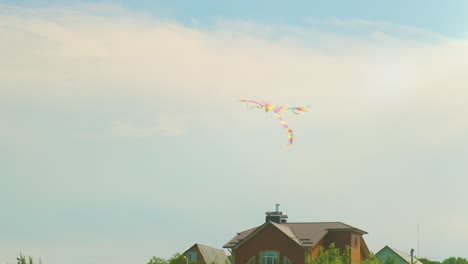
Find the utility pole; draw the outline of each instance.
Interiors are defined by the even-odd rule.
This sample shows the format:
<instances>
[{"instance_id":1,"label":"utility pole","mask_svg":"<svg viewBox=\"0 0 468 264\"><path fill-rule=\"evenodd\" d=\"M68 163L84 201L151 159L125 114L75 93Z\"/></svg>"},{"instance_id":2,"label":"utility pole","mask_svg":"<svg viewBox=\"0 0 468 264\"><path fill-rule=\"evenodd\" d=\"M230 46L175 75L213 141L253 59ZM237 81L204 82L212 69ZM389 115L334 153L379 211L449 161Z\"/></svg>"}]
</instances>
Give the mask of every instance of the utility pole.
<instances>
[{"instance_id":1,"label":"utility pole","mask_svg":"<svg viewBox=\"0 0 468 264\"><path fill-rule=\"evenodd\" d=\"M411 249L411 264L413 264L413 257L414 249Z\"/></svg>"}]
</instances>

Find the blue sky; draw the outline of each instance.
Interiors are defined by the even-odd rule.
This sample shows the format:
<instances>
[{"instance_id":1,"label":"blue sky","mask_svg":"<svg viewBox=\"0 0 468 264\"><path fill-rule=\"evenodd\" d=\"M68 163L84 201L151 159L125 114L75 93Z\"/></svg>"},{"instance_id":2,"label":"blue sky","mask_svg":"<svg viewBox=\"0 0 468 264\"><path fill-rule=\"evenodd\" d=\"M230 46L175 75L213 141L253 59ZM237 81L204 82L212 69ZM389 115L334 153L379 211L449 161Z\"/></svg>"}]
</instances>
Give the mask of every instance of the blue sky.
<instances>
[{"instance_id":1,"label":"blue sky","mask_svg":"<svg viewBox=\"0 0 468 264\"><path fill-rule=\"evenodd\" d=\"M381 21L426 29L446 35L458 38L466 37L466 29L468 25L468 19L465 14L468 4L462 0L452 0L441 3L437 1L428 1L418 0L409 2L404 0L390 1L371 1L367 0L349 1L334 0L330 1L294 1L286 3L282 1L212 1L208 0L196 1L117 1L48 1L44 0L32 1L1 1L7 4L12 4L22 6L45 7L67 6L71 7L87 3L91 4L100 3L113 3L129 10L160 18L174 19L180 22L189 23L194 19L208 22L215 18L248 20L266 23L276 23L303 24L305 20L310 19L324 20L334 18L345 20L360 20Z\"/></svg>"},{"instance_id":2,"label":"blue sky","mask_svg":"<svg viewBox=\"0 0 468 264\"><path fill-rule=\"evenodd\" d=\"M374 253L386 245L405 251L415 247L417 255L437 259L466 255L468 210L466 203L468 137L466 75L468 48L468 19L463 13L468 4L463 1L446 1L443 6L434 1L361 1L293 2L286 5L279 2L161 1L0 1L0 165L1 187L0 264L13 263L20 252L42 258L45 263L145 263L153 256L168 257L197 243L220 247L236 233L263 223L265 213L279 203L291 221L341 221L369 232L364 238ZM295 133L295 145L286 148L287 136L273 116L246 107L236 101L242 98L311 106L310 112L283 116Z\"/></svg>"}]
</instances>

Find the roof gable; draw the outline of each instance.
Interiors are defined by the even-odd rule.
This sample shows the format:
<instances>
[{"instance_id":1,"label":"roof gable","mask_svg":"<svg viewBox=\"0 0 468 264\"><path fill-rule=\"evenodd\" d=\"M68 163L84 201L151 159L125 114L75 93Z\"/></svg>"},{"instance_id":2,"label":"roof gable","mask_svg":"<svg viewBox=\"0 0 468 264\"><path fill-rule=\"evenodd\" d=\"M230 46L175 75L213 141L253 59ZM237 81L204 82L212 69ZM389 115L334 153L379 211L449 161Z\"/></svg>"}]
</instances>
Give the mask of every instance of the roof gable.
<instances>
[{"instance_id":1,"label":"roof gable","mask_svg":"<svg viewBox=\"0 0 468 264\"><path fill-rule=\"evenodd\" d=\"M232 239L227 243L226 243L224 247L227 248L236 248L243 244L246 240L247 241L254 236L264 229L269 226L273 226L274 227L281 232L291 239L299 245L301 245L299 241L289 227L282 224L279 224L269 221L267 222L266 222L262 225L256 228L247 230L243 232L240 233Z\"/></svg>"},{"instance_id":2,"label":"roof gable","mask_svg":"<svg viewBox=\"0 0 468 264\"><path fill-rule=\"evenodd\" d=\"M300 241L299 241L294 233L290 228L289 226L282 224L278 224L273 222L269 222L287 236L293 240L295 242L300 245L301 245Z\"/></svg>"},{"instance_id":3,"label":"roof gable","mask_svg":"<svg viewBox=\"0 0 468 264\"><path fill-rule=\"evenodd\" d=\"M406 263L411 263L411 255L407 253L391 247L390 248L387 244L385 247L380 250L375 254L379 259L381 258L385 258L391 254L391 255L396 256L398 261L401 263L401 262ZM413 263L416 264L422 264L414 255L413 258ZM386 261L383 259L381 259L381 261Z\"/></svg>"},{"instance_id":4,"label":"roof gable","mask_svg":"<svg viewBox=\"0 0 468 264\"><path fill-rule=\"evenodd\" d=\"M405 252L398 250L394 248L388 247L402 258L408 263L411 263L411 255ZM417 258L413 255L413 263L422 264Z\"/></svg>"},{"instance_id":5,"label":"roof gable","mask_svg":"<svg viewBox=\"0 0 468 264\"><path fill-rule=\"evenodd\" d=\"M259 227L254 227L256 228L253 228L240 232L230 240L222 247L224 248L232 248L240 242L242 241Z\"/></svg>"},{"instance_id":6,"label":"roof gable","mask_svg":"<svg viewBox=\"0 0 468 264\"><path fill-rule=\"evenodd\" d=\"M239 233L224 245L225 248L232 248L237 247L260 231L268 225L271 224L301 246L304 247L314 247L329 231L344 232L350 232L362 234L367 234L366 232L340 222L316 222L294 223L284 223L280 224L272 222L267 222L256 228L250 229Z\"/></svg>"},{"instance_id":7,"label":"roof gable","mask_svg":"<svg viewBox=\"0 0 468 264\"><path fill-rule=\"evenodd\" d=\"M361 252L365 257L366 255L366 258L370 255L370 251L365 241L361 235L360 240L360 244Z\"/></svg>"},{"instance_id":8,"label":"roof gable","mask_svg":"<svg viewBox=\"0 0 468 264\"><path fill-rule=\"evenodd\" d=\"M193 248L197 248L201 255L201 256L205 263L210 264L223 264L230 263L230 262L224 250L211 247L201 244L196 243L196 244L189 248L190 249L183 253L185 254Z\"/></svg>"}]
</instances>

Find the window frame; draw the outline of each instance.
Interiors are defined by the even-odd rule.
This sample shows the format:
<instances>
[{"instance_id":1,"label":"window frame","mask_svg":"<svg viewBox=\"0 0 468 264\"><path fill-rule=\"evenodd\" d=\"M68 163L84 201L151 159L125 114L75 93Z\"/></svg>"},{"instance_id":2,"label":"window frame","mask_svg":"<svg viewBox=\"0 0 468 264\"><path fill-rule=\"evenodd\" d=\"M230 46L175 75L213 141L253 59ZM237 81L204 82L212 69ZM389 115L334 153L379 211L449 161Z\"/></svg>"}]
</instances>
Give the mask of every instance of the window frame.
<instances>
[{"instance_id":1,"label":"window frame","mask_svg":"<svg viewBox=\"0 0 468 264\"><path fill-rule=\"evenodd\" d=\"M198 255L196 251L189 251L191 252L187 252L187 256L188 262L197 262L197 256L198 258L197 254Z\"/></svg>"},{"instance_id":2,"label":"window frame","mask_svg":"<svg viewBox=\"0 0 468 264\"><path fill-rule=\"evenodd\" d=\"M279 251L271 250L266 250L259 253L260 263L261 264L280 264L280 257L281 255ZM273 260L272 262L268 261L270 258ZM267 260L267 261L264 260L265 257ZM272 255L267 255L267 254L271 254Z\"/></svg>"}]
</instances>

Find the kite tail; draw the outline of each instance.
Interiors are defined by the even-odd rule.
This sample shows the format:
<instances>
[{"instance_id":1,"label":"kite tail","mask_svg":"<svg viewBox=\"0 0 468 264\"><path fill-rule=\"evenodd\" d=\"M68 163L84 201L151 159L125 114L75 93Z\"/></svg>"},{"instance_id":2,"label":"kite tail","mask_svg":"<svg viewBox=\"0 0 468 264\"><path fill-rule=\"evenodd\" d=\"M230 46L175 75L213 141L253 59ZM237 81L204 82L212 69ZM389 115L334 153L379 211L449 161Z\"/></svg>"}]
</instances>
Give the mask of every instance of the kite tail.
<instances>
[{"instance_id":1,"label":"kite tail","mask_svg":"<svg viewBox=\"0 0 468 264\"><path fill-rule=\"evenodd\" d=\"M282 120L282 116L277 112L275 112L275 116L277 117L280 122L281 125L285 130L288 134L288 144L289 146L292 145L293 141L293 132L291 128L289 128L287 124Z\"/></svg>"},{"instance_id":2,"label":"kite tail","mask_svg":"<svg viewBox=\"0 0 468 264\"><path fill-rule=\"evenodd\" d=\"M264 102L258 101L248 100L242 99L244 100L239 100L240 102L244 102L246 103L246 107L249 109L255 108L260 109L266 108L266 104Z\"/></svg>"},{"instance_id":3,"label":"kite tail","mask_svg":"<svg viewBox=\"0 0 468 264\"><path fill-rule=\"evenodd\" d=\"M295 114L297 115L299 114L298 111L301 112L307 112L307 111L310 106L311 105L308 105L304 107L293 107L287 108L290 110Z\"/></svg>"},{"instance_id":4,"label":"kite tail","mask_svg":"<svg viewBox=\"0 0 468 264\"><path fill-rule=\"evenodd\" d=\"M246 104L246 108L251 109L255 108L258 109L263 109L264 107L260 105L253 105L248 102Z\"/></svg>"}]
</instances>

